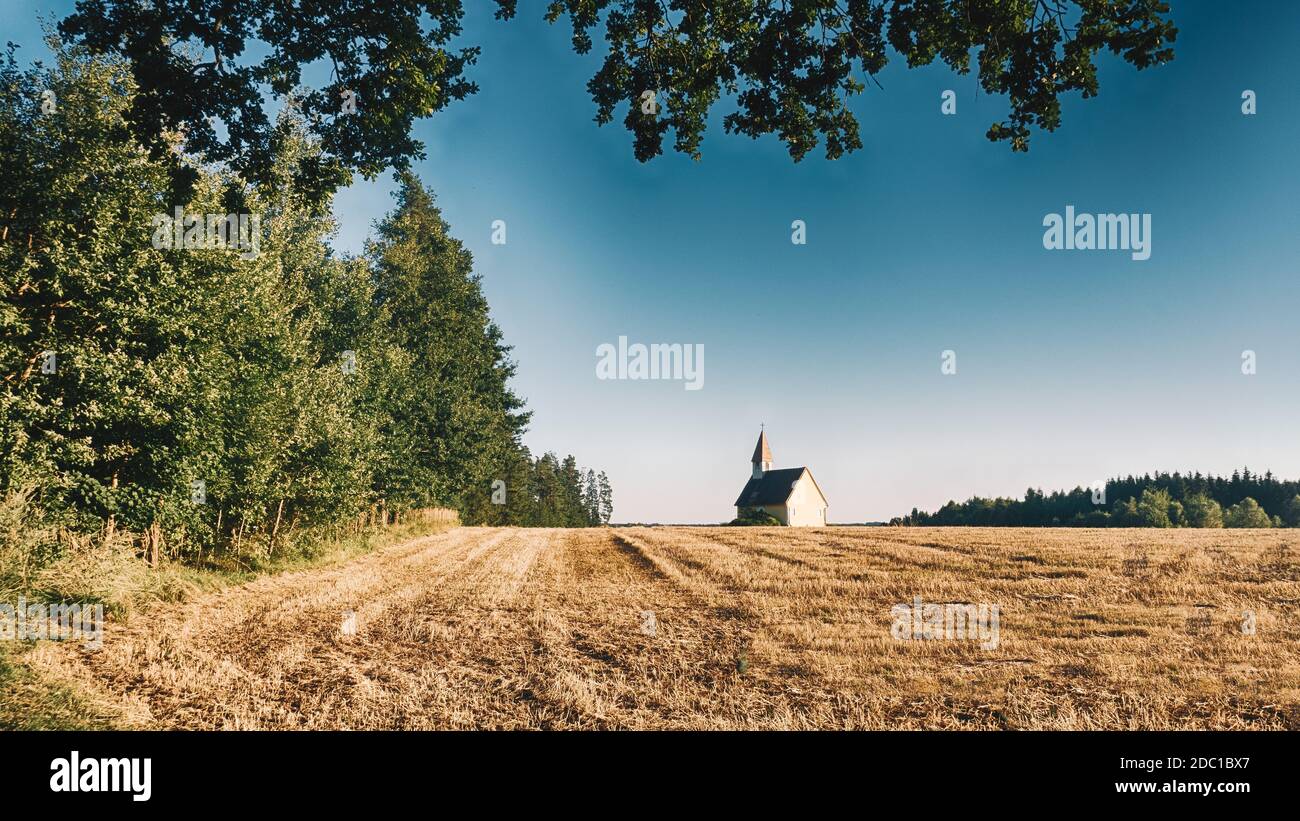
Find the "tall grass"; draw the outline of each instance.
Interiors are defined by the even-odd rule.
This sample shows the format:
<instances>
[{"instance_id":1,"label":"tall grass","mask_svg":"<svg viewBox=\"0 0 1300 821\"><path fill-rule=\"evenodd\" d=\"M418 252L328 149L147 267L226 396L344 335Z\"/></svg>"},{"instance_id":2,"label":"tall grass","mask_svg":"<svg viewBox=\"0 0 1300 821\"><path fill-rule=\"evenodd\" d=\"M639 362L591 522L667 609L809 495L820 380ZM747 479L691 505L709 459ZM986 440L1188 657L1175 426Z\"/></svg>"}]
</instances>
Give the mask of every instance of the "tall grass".
<instances>
[{"instance_id":1,"label":"tall grass","mask_svg":"<svg viewBox=\"0 0 1300 821\"><path fill-rule=\"evenodd\" d=\"M160 602L180 602L197 594L270 574L341 562L384 546L460 525L456 511L441 509L416 510L399 515L380 512L336 528L290 531L271 548L248 542L243 550L180 558L163 551L151 555L150 543L157 544L157 534L136 534L107 526L96 533L77 533L53 523L33 500L35 491L26 487L0 498L0 601L16 605L20 597L27 602L103 604L107 620L116 620ZM111 718L99 714L66 683L43 680L24 661L32 643L0 640L0 729L97 728L111 726Z\"/></svg>"},{"instance_id":2,"label":"tall grass","mask_svg":"<svg viewBox=\"0 0 1300 821\"><path fill-rule=\"evenodd\" d=\"M193 592L248 580L256 576L348 558L390 543L459 525L457 512L445 509L425 509L396 514L385 512L367 514L341 526L287 532L272 545L249 541L239 549L182 558L149 550L159 537L149 533L136 534L106 526L96 533L79 533L51 524L39 506L33 503L34 490L26 488L10 492L0 502L0 601L13 601L20 595L30 601L102 603L110 614L124 614L133 608L155 601L180 601Z\"/></svg>"}]
</instances>

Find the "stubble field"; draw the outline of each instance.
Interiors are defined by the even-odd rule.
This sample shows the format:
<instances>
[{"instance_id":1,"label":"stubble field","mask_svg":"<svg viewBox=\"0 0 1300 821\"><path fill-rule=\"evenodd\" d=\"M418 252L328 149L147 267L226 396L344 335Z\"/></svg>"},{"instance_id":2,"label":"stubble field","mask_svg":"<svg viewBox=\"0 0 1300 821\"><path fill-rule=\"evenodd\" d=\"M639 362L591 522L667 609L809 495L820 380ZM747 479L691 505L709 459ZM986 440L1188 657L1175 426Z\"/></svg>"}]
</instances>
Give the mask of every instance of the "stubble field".
<instances>
[{"instance_id":1,"label":"stubble field","mask_svg":"<svg viewBox=\"0 0 1300 821\"><path fill-rule=\"evenodd\" d=\"M780 529L667 527L575 530L462 528L392 547L337 567L286 574L150 611L109 627L97 653L69 644L42 643L30 657L43 674L74 687L115 726L172 728L641 728L1300 729L1300 538L1293 531L879 528ZM892 607L922 602L997 605L999 616L996 648L978 638L898 639ZM349 610L354 613L355 634L343 627Z\"/></svg>"}]
</instances>

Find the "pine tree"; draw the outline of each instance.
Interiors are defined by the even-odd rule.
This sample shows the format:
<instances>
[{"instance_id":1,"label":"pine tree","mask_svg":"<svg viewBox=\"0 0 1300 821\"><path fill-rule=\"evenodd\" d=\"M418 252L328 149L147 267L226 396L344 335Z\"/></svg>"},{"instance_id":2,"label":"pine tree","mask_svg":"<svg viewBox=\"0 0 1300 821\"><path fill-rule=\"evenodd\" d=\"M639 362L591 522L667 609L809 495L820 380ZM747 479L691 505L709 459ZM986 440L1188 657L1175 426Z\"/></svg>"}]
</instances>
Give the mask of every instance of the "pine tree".
<instances>
[{"instance_id":1,"label":"pine tree","mask_svg":"<svg viewBox=\"0 0 1300 821\"><path fill-rule=\"evenodd\" d=\"M600 490L594 470L588 468L583 483L583 509L587 525L592 526L601 524L600 497Z\"/></svg>"},{"instance_id":2,"label":"pine tree","mask_svg":"<svg viewBox=\"0 0 1300 821\"><path fill-rule=\"evenodd\" d=\"M492 323L469 252L451 234L431 196L412 174L401 173L397 210L377 226L378 238L367 247L376 282L376 296L395 343L409 355L402 395L391 397L392 429L389 442L402 449L409 468L384 490L406 504L456 504L463 496L487 485L513 450L529 416L507 383L515 369L497 326Z\"/></svg>"},{"instance_id":3,"label":"pine tree","mask_svg":"<svg viewBox=\"0 0 1300 821\"><path fill-rule=\"evenodd\" d=\"M612 517L613 507L612 488L605 472L601 471L598 476L598 480L599 519L601 524L608 525Z\"/></svg>"}]
</instances>

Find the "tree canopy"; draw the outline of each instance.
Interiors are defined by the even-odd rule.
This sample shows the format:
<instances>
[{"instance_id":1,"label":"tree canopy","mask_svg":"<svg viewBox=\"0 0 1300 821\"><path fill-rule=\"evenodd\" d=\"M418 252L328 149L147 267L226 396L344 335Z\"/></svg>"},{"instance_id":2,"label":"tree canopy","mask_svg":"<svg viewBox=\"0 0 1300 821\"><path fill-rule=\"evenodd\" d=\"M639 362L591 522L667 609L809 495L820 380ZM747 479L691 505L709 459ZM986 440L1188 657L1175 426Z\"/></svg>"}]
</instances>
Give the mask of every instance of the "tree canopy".
<instances>
[{"instance_id":1,"label":"tree canopy","mask_svg":"<svg viewBox=\"0 0 1300 821\"><path fill-rule=\"evenodd\" d=\"M857 118L848 105L887 65L893 52L914 68L939 60L960 75L975 69L982 90L1007 97L1009 114L989 127L987 137L1025 152L1033 128L1054 131L1061 123L1060 96L1076 91L1089 98L1099 93L1095 57L1107 49L1139 69L1171 61L1177 31L1162 0L682 0L551 0L544 15L552 23L568 19L576 53L604 49L602 64L588 84L599 124L610 123L623 103L635 155L642 162L661 154L670 128L673 149L698 158L710 111L725 97L735 102L722 121L726 132L754 137L776 134L797 162L821 143L830 159L862 147ZM170 135L181 135L188 152L209 162L223 162L254 183L268 180L277 150L277 132L264 106L265 98L294 99L321 151L300 159L293 171L299 188L318 201L359 173L370 177L389 167L405 169L424 149L411 133L412 124L477 91L466 72L480 54L479 46L453 46L462 32L463 0L210 0L78 0L75 11L59 25L62 34L98 53L125 58L138 91L126 118L140 141L162 158ZM304 68L327 63L330 77L317 87L304 84ZM495 0L497 18L515 17L518 0Z\"/></svg>"}]
</instances>

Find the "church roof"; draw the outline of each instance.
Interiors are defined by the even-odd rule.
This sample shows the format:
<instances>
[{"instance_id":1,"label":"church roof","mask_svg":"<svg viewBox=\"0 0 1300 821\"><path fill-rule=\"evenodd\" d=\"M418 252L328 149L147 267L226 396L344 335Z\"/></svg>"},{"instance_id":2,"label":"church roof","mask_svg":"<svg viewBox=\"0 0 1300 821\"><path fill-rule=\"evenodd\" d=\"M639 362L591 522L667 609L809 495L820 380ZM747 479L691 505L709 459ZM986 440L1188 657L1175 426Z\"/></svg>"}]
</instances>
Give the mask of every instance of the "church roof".
<instances>
[{"instance_id":1,"label":"church roof","mask_svg":"<svg viewBox=\"0 0 1300 821\"><path fill-rule=\"evenodd\" d=\"M767 470L761 478L750 478L734 504L738 507L745 507L782 504L786 502L798 480L807 469L806 467ZM760 436L760 445L766 445L765 439ZM756 460L760 451L756 450Z\"/></svg>"},{"instance_id":2,"label":"church roof","mask_svg":"<svg viewBox=\"0 0 1300 821\"><path fill-rule=\"evenodd\" d=\"M770 464L773 460L772 454L764 431L761 431L753 456L750 463L766 463Z\"/></svg>"}]
</instances>

